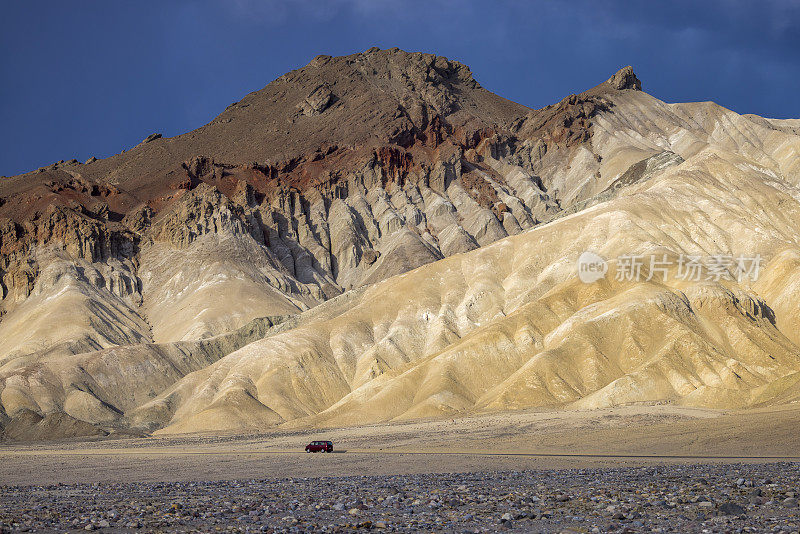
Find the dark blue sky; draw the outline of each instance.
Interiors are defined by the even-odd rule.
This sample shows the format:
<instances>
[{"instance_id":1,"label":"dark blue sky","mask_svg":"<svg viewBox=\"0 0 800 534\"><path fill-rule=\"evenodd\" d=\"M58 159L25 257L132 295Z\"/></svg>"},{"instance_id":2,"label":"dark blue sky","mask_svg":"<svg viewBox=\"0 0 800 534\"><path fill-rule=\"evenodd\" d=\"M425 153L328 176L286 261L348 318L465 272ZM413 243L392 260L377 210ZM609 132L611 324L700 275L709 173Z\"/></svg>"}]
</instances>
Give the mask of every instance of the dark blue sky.
<instances>
[{"instance_id":1,"label":"dark blue sky","mask_svg":"<svg viewBox=\"0 0 800 534\"><path fill-rule=\"evenodd\" d=\"M12 175L63 159L108 156L130 147L154 131L171 137L207 123L230 103L321 53L342 56L376 46L437 53L467 63L483 87L530 107L540 107L597 84L625 64L633 65L646 91L666 101L713 100L738 112L785 118L800 118L800 0L751 1L728 0L618 1L586 0L567 1L341 0L284 2L275 0L163 1L5 1L0 31L0 175Z\"/></svg>"}]
</instances>

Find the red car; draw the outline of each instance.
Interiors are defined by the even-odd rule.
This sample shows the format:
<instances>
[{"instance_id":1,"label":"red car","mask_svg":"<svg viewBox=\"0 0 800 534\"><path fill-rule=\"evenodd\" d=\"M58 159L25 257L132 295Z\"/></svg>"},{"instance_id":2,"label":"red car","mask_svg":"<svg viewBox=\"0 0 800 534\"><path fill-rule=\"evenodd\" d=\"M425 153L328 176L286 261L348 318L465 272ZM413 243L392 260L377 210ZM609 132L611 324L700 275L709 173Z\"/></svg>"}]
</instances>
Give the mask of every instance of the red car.
<instances>
[{"instance_id":1,"label":"red car","mask_svg":"<svg viewBox=\"0 0 800 534\"><path fill-rule=\"evenodd\" d=\"M329 453L333 452L333 445L331 441L314 441L305 446L305 451L309 453L314 452L325 452Z\"/></svg>"}]
</instances>

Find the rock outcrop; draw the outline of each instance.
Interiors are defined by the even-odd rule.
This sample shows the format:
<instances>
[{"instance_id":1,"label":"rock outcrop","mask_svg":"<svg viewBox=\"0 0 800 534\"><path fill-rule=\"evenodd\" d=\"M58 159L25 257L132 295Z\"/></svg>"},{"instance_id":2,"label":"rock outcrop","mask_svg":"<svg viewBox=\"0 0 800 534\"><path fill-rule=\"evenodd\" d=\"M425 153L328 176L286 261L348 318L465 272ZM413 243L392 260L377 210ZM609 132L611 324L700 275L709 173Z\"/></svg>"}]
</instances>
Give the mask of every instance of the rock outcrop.
<instances>
[{"instance_id":1,"label":"rock outcrop","mask_svg":"<svg viewBox=\"0 0 800 534\"><path fill-rule=\"evenodd\" d=\"M310 116L317 115L323 112L330 104L334 98L334 96L327 84L322 84L316 88L301 102L297 106L303 115Z\"/></svg>"},{"instance_id":2,"label":"rock outcrop","mask_svg":"<svg viewBox=\"0 0 800 534\"><path fill-rule=\"evenodd\" d=\"M640 81L635 74L631 66L626 66L613 75L606 83L618 90L630 89L640 91L642 86Z\"/></svg>"}]
</instances>

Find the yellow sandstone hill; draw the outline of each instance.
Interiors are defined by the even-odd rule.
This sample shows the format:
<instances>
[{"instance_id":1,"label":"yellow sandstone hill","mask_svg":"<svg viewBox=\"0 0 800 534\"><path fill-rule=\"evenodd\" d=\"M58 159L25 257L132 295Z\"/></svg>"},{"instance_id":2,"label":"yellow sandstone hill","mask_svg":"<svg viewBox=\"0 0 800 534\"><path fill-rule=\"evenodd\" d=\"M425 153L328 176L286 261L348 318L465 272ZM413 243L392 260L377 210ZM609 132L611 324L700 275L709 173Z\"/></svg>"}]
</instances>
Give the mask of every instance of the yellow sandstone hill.
<instances>
[{"instance_id":1,"label":"yellow sandstone hill","mask_svg":"<svg viewBox=\"0 0 800 534\"><path fill-rule=\"evenodd\" d=\"M637 402L667 401L696 406L735 408L789 400L800 379L800 350L797 345L796 304L771 308L770 303L799 301L797 238L800 234L800 207L794 191L770 172L736 155L709 148L657 177L629 189L614 200L469 253L457 255L376 284L340 302L331 302L304 326L247 345L205 369L191 374L130 415L136 424L166 425L165 432L217 430L288 422L292 425L341 425L445 415L474 410L504 410L540 406L602 407ZM576 279L576 259L583 250L593 250L610 259L624 253L710 254L722 244L735 252L759 254L768 260L756 283L653 279L649 282L617 282L612 264L608 279L587 285ZM794 284L787 280L787 266L794 274ZM775 288L775 277L787 282Z\"/></svg>"}]
</instances>

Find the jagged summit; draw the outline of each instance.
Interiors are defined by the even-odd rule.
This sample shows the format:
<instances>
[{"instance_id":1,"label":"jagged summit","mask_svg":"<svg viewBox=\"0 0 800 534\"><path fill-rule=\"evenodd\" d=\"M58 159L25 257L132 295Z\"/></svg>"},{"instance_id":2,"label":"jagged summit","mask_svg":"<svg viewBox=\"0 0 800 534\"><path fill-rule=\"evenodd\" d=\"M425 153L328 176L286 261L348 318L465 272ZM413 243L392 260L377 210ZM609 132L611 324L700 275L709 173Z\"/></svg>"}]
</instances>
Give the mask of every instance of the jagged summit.
<instances>
[{"instance_id":1,"label":"jagged summit","mask_svg":"<svg viewBox=\"0 0 800 534\"><path fill-rule=\"evenodd\" d=\"M340 67L355 64L369 65L373 70L371 74L379 78L396 77L407 77L413 81L420 82L427 85L435 85L443 82L456 83L465 83L476 86L476 82L469 67L457 61L431 53L417 52L408 52L396 47L385 49L371 47L363 52L342 56L318 55L305 66L292 72L296 72L308 68L318 69L328 64Z\"/></svg>"},{"instance_id":2,"label":"jagged summit","mask_svg":"<svg viewBox=\"0 0 800 534\"><path fill-rule=\"evenodd\" d=\"M642 88L641 82L634 73L632 66L625 66L618 71L608 79L605 83L618 90L630 89L640 91Z\"/></svg>"},{"instance_id":3,"label":"jagged summit","mask_svg":"<svg viewBox=\"0 0 800 534\"><path fill-rule=\"evenodd\" d=\"M278 143L272 143L269 152L251 145L248 156L273 159L288 159L315 149L324 144L353 145L377 141L409 145L436 119L443 119L455 129L473 122L489 124L512 119L527 109L484 90L474 79L468 67L441 56L416 52L410 53L397 49L381 50L373 48L361 53L338 57L318 56L305 66L281 76L261 90L252 93L230 107L201 132L208 135L217 130L229 137L240 137L238 126L257 123L283 131L281 149L276 150ZM239 160L246 155L230 148L228 159Z\"/></svg>"}]
</instances>

